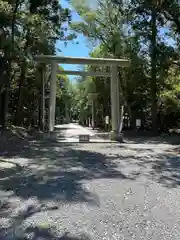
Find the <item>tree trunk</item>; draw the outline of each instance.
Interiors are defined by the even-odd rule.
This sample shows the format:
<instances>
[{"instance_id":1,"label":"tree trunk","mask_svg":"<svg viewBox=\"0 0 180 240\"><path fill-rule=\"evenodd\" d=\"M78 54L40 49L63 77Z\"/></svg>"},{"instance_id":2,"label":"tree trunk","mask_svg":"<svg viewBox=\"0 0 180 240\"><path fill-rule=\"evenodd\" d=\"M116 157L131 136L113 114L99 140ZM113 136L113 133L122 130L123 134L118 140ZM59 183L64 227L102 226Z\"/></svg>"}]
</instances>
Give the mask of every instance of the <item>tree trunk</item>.
<instances>
[{"instance_id":1,"label":"tree trunk","mask_svg":"<svg viewBox=\"0 0 180 240\"><path fill-rule=\"evenodd\" d=\"M20 1L18 0L16 0L15 5L13 12L11 28L11 42L10 51L8 48L8 50L5 54L5 59L6 57L8 61L7 65L6 78L6 86L4 98L3 115L3 128L6 128L7 126L8 108L9 99L9 95L11 80L11 68L12 58L14 50L14 44L15 30L16 20L16 16L18 9Z\"/></svg>"},{"instance_id":2,"label":"tree trunk","mask_svg":"<svg viewBox=\"0 0 180 240\"><path fill-rule=\"evenodd\" d=\"M5 95L5 91L3 91L0 95L0 125L3 126L4 124L4 103Z\"/></svg>"},{"instance_id":3,"label":"tree trunk","mask_svg":"<svg viewBox=\"0 0 180 240\"><path fill-rule=\"evenodd\" d=\"M119 78L119 82L120 90L121 98L122 98L121 100L123 107L124 105L127 110L130 120L131 123L132 121L132 115L131 108L128 103L127 95L124 89L123 90L122 80L122 76L120 71L118 72Z\"/></svg>"},{"instance_id":4,"label":"tree trunk","mask_svg":"<svg viewBox=\"0 0 180 240\"><path fill-rule=\"evenodd\" d=\"M3 122L2 124L4 129L6 128L8 123L7 124L8 116L8 111L9 95L10 88L11 76L11 60L9 60L7 66L6 78L6 82L7 82L5 86L5 89L3 97Z\"/></svg>"},{"instance_id":5,"label":"tree trunk","mask_svg":"<svg viewBox=\"0 0 180 240\"><path fill-rule=\"evenodd\" d=\"M151 91L152 103L151 107L152 123L152 129L154 134L157 134L157 73L156 62L157 58L156 53L156 47L157 29L156 23L157 19L157 16L156 9L152 9L152 14L151 18L152 26L152 30L151 47Z\"/></svg>"},{"instance_id":6,"label":"tree trunk","mask_svg":"<svg viewBox=\"0 0 180 240\"><path fill-rule=\"evenodd\" d=\"M21 73L19 83L18 96L17 107L15 119L15 125L20 125L22 121L22 101L23 87L25 80L26 71L27 67L27 63L25 61L21 66Z\"/></svg>"},{"instance_id":7,"label":"tree trunk","mask_svg":"<svg viewBox=\"0 0 180 240\"><path fill-rule=\"evenodd\" d=\"M34 120L33 120L35 117L36 112L39 106L40 101L40 97L42 96L39 96L35 99L33 107L34 108L30 107L29 107L28 122L28 126L30 126Z\"/></svg>"}]
</instances>

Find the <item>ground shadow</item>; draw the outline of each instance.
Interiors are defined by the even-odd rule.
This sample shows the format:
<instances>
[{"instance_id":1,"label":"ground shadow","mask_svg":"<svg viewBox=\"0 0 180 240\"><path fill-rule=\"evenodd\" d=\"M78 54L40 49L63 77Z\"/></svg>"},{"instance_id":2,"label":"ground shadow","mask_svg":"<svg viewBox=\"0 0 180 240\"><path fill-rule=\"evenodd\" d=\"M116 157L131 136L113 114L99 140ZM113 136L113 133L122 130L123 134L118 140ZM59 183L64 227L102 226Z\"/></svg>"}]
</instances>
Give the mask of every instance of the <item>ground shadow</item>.
<instances>
[{"instance_id":1,"label":"ground shadow","mask_svg":"<svg viewBox=\"0 0 180 240\"><path fill-rule=\"evenodd\" d=\"M166 151L159 153L152 148L149 148L147 144L147 147L142 149L140 148L131 148L127 146L122 146L122 151L131 150L133 151L131 152L125 156L122 157L122 155L116 154L116 162L118 158L119 159L123 159L123 169L122 171L125 175L126 168L131 169L131 170L128 176L133 179L138 179L138 178L143 176L147 179L154 182L157 182L165 187L169 188L173 188L180 187L180 159L179 148L177 152L177 148L172 148L170 152Z\"/></svg>"},{"instance_id":2,"label":"ground shadow","mask_svg":"<svg viewBox=\"0 0 180 240\"><path fill-rule=\"evenodd\" d=\"M68 145L62 145L58 143L51 143L51 145L48 143L37 143L31 146L30 148L14 154L14 157L19 159L19 161L23 161L24 158L29 159L28 166L24 166L23 171L17 171L15 175L11 175L7 178L0 180L1 190L6 191L12 191L15 195L25 199L32 197L36 197L40 200L52 200L74 202L87 202L91 204L99 205L98 198L95 194L88 191L83 187L82 182L94 179L105 178L129 179L127 176L117 169L116 163L107 158L107 156L100 153L78 149L74 149ZM9 158L10 153L8 155Z\"/></svg>"},{"instance_id":3,"label":"ground shadow","mask_svg":"<svg viewBox=\"0 0 180 240\"><path fill-rule=\"evenodd\" d=\"M71 234L72 233L67 232L63 234L63 235L59 237L55 234L54 234L52 230L48 228L32 227L26 229L26 233L24 234L31 234L32 237L31 240L36 240L40 239L47 240L79 240L90 240L90 239L87 235L83 234L80 234L80 236L76 236ZM24 238L22 239L24 240Z\"/></svg>"},{"instance_id":4,"label":"ground shadow","mask_svg":"<svg viewBox=\"0 0 180 240\"><path fill-rule=\"evenodd\" d=\"M156 178L159 183L164 185L165 187L172 188L179 187L180 185L180 155L171 154L173 155L168 154L164 154L160 156L159 155L159 160L152 164L152 170L151 172L152 176Z\"/></svg>"},{"instance_id":5,"label":"ground shadow","mask_svg":"<svg viewBox=\"0 0 180 240\"><path fill-rule=\"evenodd\" d=\"M16 174L16 173L21 171L23 169L21 165L16 163L16 162L11 161L7 159L8 160L2 159L0 159L0 179L6 178L10 178L8 177Z\"/></svg>"},{"instance_id":6,"label":"ground shadow","mask_svg":"<svg viewBox=\"0 0 180 240\"><path fill-rule=\"evenodd\" d=\"M77 148L77 144L64 144L56 142L49 144L48 140L47 142L43 142L35 143L28 148L18 152L9 153L7 157L17 157L21 159L26 158L29 162L29 166L17 171L15 175L8 172L4 172L5 175L9 175L9 178L2 179L0 180L1 190L8 191L13 191L15 195L26 199L32 197L37 197L40 201L52 199L65 202L87 202L94 205L99 205L98 197L83 187L83 181L88 181L88 180L108 178L110 179L115 178L122 180L133 180L143 175L169 187L177 187L180 183L180 156L172 153L163 154L155 153L152 157L153 149L148 147L142 149L137 147L133 149L129 148L132 152L125 155L127 156L122 155L122 152L117 153L113 153L109 156L100 153ZM128 145L117 144L117 147L124 151L128 150ZM126 168L131 168L131 171L126 175ZM142 153L147 152L147 157ZM108 148L108 146L104 146L103 147Z\"/></svg>"},{"instance_id":7,"label":"ground shadow","mask_svg":"<svg viewBox=\"0 0 180 240\"><path fill-rule=\"evenodd\" d=\"M137 144L137 148L131 149L130 146L117 144L118 149L115 153L114 144L110 154L102 154L103 150L96 152L91 148L84 150L77 144L68 143L64 144L56 142L41 141L30 144L28 148L19 150L15 152L10 152L6 155L4 155L4 159L12 157L16 163L22 165L23 159L28 159L28 164L23 166L21 169L16 169L16 174L7 172L8 177L0 180L0 191L9 192L15 197L18 197L24 201L30 198L36 198L41 205L34 208L29 207L21 217L21 221L29 217L38 212L47 211L46 202L55 201L54 209L58 209L60 203L69 203L73 204L78 202L85 203L98 207L100 206L100 201L97 195L84 187L84 182L99 179L118 179L122 184L122 181L129 181L144 177L149 180L154 181L168 188L172 188L179 187L180 183L180 156L174 147L171 152L163 153L154 151L153 147L150 148L148 144L142 149ZM50 239L57 239L66 240L75 239L80 240L89 238L81 238L68 236L58 237L54 236L47 230L35 228L27 230L33 232L34 240L39 238ZM7 203L0 207L0 217L6 217L9 211L13 211ZM18 218L15 218L16 224L20 225L21 223ZM1 237L3 232L0 228L0 239L9 239ZM107 148L107 145L103 145L103 148ZM131 150L125 154L125 150ZM9 171L5 169L4 171Z\"/></svg>"},{"instance_id":8,"label":"ground shadow","mask_svg":"<svg viewBox=\"0 0 180 240\"><path fill-rule=\"evenodd\" d=\"M49 144L49 142L36 142L25 149L15 152L10 152L6 155L4 155L4 159L12 157L17 164L23 164L23 159L28 159L28 163L16 170L16 174L8 173L9 169L4 169L8 177L0 179L0 191L11 193L12 198L17 198L23 200L25 203L29 199L36 199L40 206L35 206L35 208L31 206L26 209L25 212L11 220L13 222L19 227L23 221L38 212L47 211L47 207L46 204L52 202L54 203L53 209L58 209L60 203L75 203L80 202L86 203L95 207L100 207L100 201L97 195L84 187L84 182L88 182L90 180L108 178L110 179L115 178L121 180L130 179L118 169L116 163L112 161L106 155L88 150L83 150L74 145L56 143L56 142ZM81 238L68 236L64 236L59 238L53 237L47 232L42 231L36 228L33 233L34 239L39 239L41 235L45 234L47 239L51 239L72 240L70 239L84 240L88 239L87 237ZM0 217L5 218L14 211L8 201L0 207ZM9 239L1 237L6 232L11 232L13 228L12 225L7 230L0 229L0 235L1 239Z\"/></svg>"},{"instance_id":9,"label":"ground shadow","mask_svg":"<svg viewBox=\"0 0 180 240\"><path fill-rule=\"evenodd\" d=\"M156 181L164 186L168 188L175 188L180 186L180 155L176 148L172 148L171 151L167 151L163 153L154 153L154 157L148 158L142 157L136 158L137 164L139 168L140 170L141 168L141 174L144 174L145 176L150 178L151 180ZM141 148L136 150L140 153L143 152ZM144 149L145 152L149 149ZM153 152L153 149L149 150Z\"/></svg>"},{"instance_id":10,"label":"ground shadow","mask_svg":"<svg viewBox=\"0 0 180 240\"><path fill-rule=\"evenodd\" d=\"M23 228L22 225L23 221L30 217L36 213L46 211L51 209L49 208L50 209L39 207L38 209L37 205L35 208L31 207L29 208L25 211L11 218L11 222L10 226L8 226L0 227L0 239L5 240L53 240L51 239L58 240L90 240L90 239L87 235L83 234L81 234L77 236L71 234L71 233L67 232L63 233L60 237L59 234L57 230L49 227L48 224L46 225L41 226L35 225ZM2 207L1 205L1 212L3 208L5 214L7 212L9 205L5 203Z\"/></svg>"},{"instance_id":11,"label":"ground shadow","mask_svg":"<svg viewBox=\"0 0 180 240\"><path fill-rule=\"evenodd\" d=\"M175 135L169 135L153 137L149 136L128 136L124 135L124 143L142 144L166 144L175 145L180 144L180 140L179 136Z\"/></svg>"},{"instance_id":12,"label":"ground shadow","mask_svg":"<svg viewBox=\"0 0 180 240\"><path fill-rule=\"evenodd\" d=\"M142 144L140 141L140 145L128 144L116 144L112 145L108 145L101 147L112 152L111 161L116 162L116 164L120 166L122 173L129 179L136 180L140 177L144 176L151 181L155 181L161 184L166 187L171 188L180 187L180 148L173 144L168 147L169 150L159 150L162 146L158 148L158 142L150 142ZM126 174L126 169L128 169L128 174ZM162 141L160 145L163 145ZM138 141L135 142L138 143ZM167 144L167 142L164 143ZM114 150L114 152L111 151Z\"/></svg>"}]
</instances>

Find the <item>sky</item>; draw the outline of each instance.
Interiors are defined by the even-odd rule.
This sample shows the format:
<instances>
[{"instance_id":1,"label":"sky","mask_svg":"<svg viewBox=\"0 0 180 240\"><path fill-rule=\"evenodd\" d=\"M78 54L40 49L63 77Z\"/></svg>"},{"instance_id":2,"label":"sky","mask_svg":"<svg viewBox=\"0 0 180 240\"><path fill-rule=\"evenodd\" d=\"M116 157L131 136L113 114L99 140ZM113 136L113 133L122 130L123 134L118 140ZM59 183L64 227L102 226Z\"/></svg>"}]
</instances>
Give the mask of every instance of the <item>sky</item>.
<instances>
[{"instance_id":1,"label":"sky","mask_svg":"<svg viewBox=\"0 0 180 240\"><path fill-rule=\"evenodd\" d=\"M63 41L57 41L56 48L61 50L61 52L56 51L56 55L66 56L75 57L87 57L89 56L89 52L93 50L87 46L87 39L81 34L79 34L77 39L78 43L79 44L76 44L71 41L70 40L66 46L65 45ZM78 15L72 7L72 6L67 3L67 0L59 0L62 7L66 8L66 7L72 10L72 20L73 22L82 20L81 19L79 15ZM66 70L77 70L81 67L78 65L73 64L75 65L62 64L61 66ZM166 41L168 44L169 45L174 45L174 41L166 36ZM163 28L161 29L161 33L163 36L166 31L167 33L167 29ZM72 76L68 76L71 81L76 80L74 79L78 76L74 76L70 75ZM93 2L94 4L95 0L91 0L91 4Z\"/></svg>"},{"instance_id":2,"label":"sky","mask_svg":"<svg viewBox=\"0 0 180 240\"><path fill-rule=\"evenodd\" d=\"M63 52L56 52L56 55L62 56L79 57L88 57L89 55L90 50L87 46L87 42L86 38L82 35L78 35L77 42L78 40L78 44L76 44L70 41L71 42L68 42L67 46L65 46L63 41L57 41L56 48L57 49L59 49ZM66 70L77 70L81 67L78 65L72 64L74 65L66 64L61 64L62 67ZM74 11L72 13L72 21L80 21L81 19L79 15ZM73 8L65 1L67 0L61 0L60 2L63 8L67 7L71 9ZM77 76L68 76L70 80L72 80Z\"/></svg>"}]
</instances>

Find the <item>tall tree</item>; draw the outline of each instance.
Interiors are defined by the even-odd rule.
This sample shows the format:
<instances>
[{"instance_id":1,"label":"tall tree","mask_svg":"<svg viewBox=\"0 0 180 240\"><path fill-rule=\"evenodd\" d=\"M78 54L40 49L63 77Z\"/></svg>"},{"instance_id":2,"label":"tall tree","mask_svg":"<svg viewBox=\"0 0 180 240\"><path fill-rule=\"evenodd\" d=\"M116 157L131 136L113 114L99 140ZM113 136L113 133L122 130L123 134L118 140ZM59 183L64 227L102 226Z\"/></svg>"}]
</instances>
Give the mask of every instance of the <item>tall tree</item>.
<instances>
[{"instance_id":1,"label":"tall tree","mask_svg":"<svg viewBox=\"0 0 180 240\"><path fill-rule=\"evenodd\" d=\"M67 41L66 28L63 24L70 21L70 13L69 9L63 9L57 0L49 1L51 0L45 1L41 0L37 1L33 0L26 1L22 0L10 1L6 1L0 0L0 11L1 27L2 31L0 37L1 39L0 44L1 50L4 54L5 64L1 64L1 68L5 68L3 72L7 72L3 76L0 86L2 99L3 99L1 111L4 113L1 115L7 116L8 97L11 95L12 91L15 93L14 102L15 107L13 108L12 117L15 111L15 123L19 125L22 121L23 110L28 100L24 101L27 96L31 91L26 92L30 85L29 79L34 82L32 87L38 89L39 89L39 82L36 83L35 76L33 56L39 54L54 54L56 41L57 40ZM3 125L7 125L6 116L3 120Z\"/></svg>"},{"instance_id":2,"label":"tall tree","mask_svg":"<svg viewBox=\"0 0 180 240\"><path fill-rule=\"evenodd\" d=\"M130 23L136 35L141 43L141 49L146 56L147 62L149 66L147 66L151 89L151 110L152 128L154 132L157 132L158 128L157 116L158 112L157 107L157 99L159 92L160 73L159 70L166 71L165 66L168 67L167 64L162 64L164 63L159 61L163 53L169 54L169 58L174 56L174 52L169 49L168 50L163 38L162 33L162 28L167 26L167 22L164 15L163 7L164 1L160 1L156 0L155 1L143 0L131 0L129 6L129 12L134 16ZM167 59L165 56L165 63Z\"/></svg>"},{"instance_id":3,"label":"tall tree","mask_svg":"<svg viewBox=\"0 0 180 240\"><path fill-rule=\"evenodd\" d=\"M77 31L82 33L90 39L96 40L96 44L100 44L104 51L98 56L111 57L128 57L130 60L130 66L126 69L121 68L119 72L120 82L121 96L128 112L129 116L140 117L144 114L151 117L152 123L152 128L156 134L158 127L159 104L158 102L161 91L165 91L165 81L168 75L168 70L171 65L172 60L178 58L179 53L178 46L178 32L176 35L177 25L177 20L170 19L170 12L174 11L174 5L179 6L176 0L172 4L168 1L132 0L127 2L123 1L98 0L95 8L91 8L86 0L81 4L74 0L73 4L84 21L73 24L72 28ZM99 81L95 81L98 87L101 78L97 77ZM176 46L172 46L169 42L175 42ZM174 25L174 29L170 28ZM132 112L136 113L135 116Z\"/></svg>"}]
</instances>

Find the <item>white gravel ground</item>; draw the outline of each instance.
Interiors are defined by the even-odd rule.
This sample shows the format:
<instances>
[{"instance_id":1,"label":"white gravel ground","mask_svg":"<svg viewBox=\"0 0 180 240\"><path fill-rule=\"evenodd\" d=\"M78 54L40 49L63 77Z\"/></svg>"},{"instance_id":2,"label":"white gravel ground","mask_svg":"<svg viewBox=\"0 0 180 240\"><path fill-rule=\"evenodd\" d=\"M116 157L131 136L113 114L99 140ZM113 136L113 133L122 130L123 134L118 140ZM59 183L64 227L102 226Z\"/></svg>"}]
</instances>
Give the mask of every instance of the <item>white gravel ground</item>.
<instances>
[{"instance_id":1,"label":"white gravel ground","mask_svg":"<svg viewBox=\"0 0 180 240\"><path fill-rule=\"evenodd\" d=\"M40 240L54 239L65 240L97 240L102 239L141 240L180 240L180 157L177 145L163 144L156 141L151 143L128 143L124 144L112 143L81 144L65 143L37 143L26 149L8 155L4 160L17 163L11 167L3 165L0 169L0 194L1 198L0 221L0 239L11 240L23 239Z\"/></svg>"}]
</instances>

